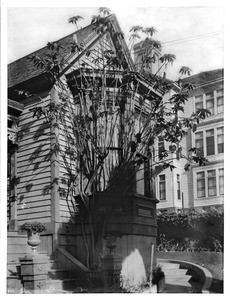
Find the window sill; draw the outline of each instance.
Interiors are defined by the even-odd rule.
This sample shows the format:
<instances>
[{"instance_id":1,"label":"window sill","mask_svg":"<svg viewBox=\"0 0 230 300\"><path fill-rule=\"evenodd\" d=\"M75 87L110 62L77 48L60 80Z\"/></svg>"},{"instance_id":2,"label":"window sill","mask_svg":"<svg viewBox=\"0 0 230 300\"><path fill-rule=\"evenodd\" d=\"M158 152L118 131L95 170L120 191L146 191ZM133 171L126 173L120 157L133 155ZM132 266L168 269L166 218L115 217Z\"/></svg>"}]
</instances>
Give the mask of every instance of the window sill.
<instances>
[{"instance_id":1,"label":"window sill","mask_svg":"<svg viewBox=\"0 0 230 300\"><path fill-rule=\"evenodd\" d=\"M210 200L215 199L224 198L224 195L219 195L215 196L211 196L196 198L194 198L194 201L205 200Z\"/></svg>"}]
</instances>

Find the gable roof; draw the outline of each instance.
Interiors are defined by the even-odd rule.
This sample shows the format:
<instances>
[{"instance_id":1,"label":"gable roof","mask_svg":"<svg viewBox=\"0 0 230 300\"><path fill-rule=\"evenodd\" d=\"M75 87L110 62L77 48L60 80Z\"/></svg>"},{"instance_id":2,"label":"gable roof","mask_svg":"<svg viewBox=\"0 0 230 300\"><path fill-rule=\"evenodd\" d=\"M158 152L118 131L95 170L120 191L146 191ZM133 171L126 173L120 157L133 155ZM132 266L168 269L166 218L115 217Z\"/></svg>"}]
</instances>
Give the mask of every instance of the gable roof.
<instances>
[{"instance_id":1,"label":"gable roof","mask_svg":"<svg viewBox=\"0 0 230 300\"><path fill-rule=\"evenodd\" d=\"M15 61L8 65L8 87L14 86L24 81L28 80L41 74L46 71L35 66L33 61L28 58L32 55L39 55L41 58L45 54L48 48L46 46L26 56ZM95 32L93 28L93 24L90 25L79 30L57 41L61 47L60 50L60 54L64 56L68 55L70 53L70 49L68 46L73 40L73 35L76 34L78 42L79 43L83 42L87 37L91 36Z\"/></svg>"},{"instance_id":2,"label":"gable roof","mask_svg":"<svg viewBox=\"0 0 230 300\"><path fill-rule=\"evenodd\" d=\"M46 72L46 69L38 68L30 58L31 56L38 55L39 57L43 57L49 48L46 46L26 56L15 61L8 65L8 87L10 88L31 79L36 77ZM70 48L70 44L76 39L78 44L83 43L85 45L91 41L95 37L100 35L94 29L95 24L93 23L57 41L60 46L59 53L64 57L71 54ZM122 32L116 18L114 14L107 17L112 24L116 32ZM122 38L121 41L126 58L133 67L133 63L129 54L127 57L128 51L127 45Z\"/></svg>"}]
</instances>

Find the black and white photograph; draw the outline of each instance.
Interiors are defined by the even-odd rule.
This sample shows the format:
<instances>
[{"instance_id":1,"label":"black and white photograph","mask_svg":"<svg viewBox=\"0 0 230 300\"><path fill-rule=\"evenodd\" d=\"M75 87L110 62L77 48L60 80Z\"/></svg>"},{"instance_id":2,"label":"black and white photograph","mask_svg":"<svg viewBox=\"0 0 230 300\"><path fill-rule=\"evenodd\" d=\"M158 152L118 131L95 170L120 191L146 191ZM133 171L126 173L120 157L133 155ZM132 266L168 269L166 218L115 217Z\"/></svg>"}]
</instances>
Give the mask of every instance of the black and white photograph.
<instances>
[{"instance_id":1,"label":"black and white photograph","mask_svg":"<svg viewBox=\"0 0 230 300\"><path fill-rule=\"evenodd\" d=\"M227 229L224 225L224 183L225 173L224 160L224 87L225 61L224 56L226 8L223 1L216 2L194 1L188 5L181 1L151 1L120 2L106 1L85 1L42 1L36 4L31 1L2 1L1 16L1 190L1 246L5 260L2 269L3 294L108 294L225 294L224 272L227 268L224 258L225 234Z\"/></svg>"}]
</instances>

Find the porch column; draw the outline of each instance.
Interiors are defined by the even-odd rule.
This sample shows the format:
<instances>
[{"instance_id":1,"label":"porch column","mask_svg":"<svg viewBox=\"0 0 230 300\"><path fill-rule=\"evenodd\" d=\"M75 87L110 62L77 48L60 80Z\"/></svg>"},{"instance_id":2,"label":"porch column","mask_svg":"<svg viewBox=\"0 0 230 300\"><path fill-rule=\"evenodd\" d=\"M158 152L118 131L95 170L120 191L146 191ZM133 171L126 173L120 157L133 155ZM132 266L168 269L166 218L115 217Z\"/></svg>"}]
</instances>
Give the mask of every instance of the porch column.
<instances>
[{"instance_id":1,"label":"porch column","mask_svg":"<svg viewBox=\"0 0 230 300\"><path fill-rule=\"evenodd\" d=\"M58 151L57 151L51 155L51 183L52 187L51 192L51 219L54 226L53 246L54 250L58 244L58 234L60 219L60 206L59 185L59 172L60 156ZM55 146L59 144L59 129L54 125L55 121L53 120L51 124L51 149L54 149ZM58 92L54 86L51 91L50 96L50 101L51 103L55 103L59 101Z\"/></svg>"},{"instance_id":2,"label":"porch column","mask_svg":"<svg viewBox=\"0 0 230 300\"><path fill-rule=\"evenodd\" d=\"M17 181L16 183L17 177L17 151L16 136L16 132L12 129L8 129L8 141L9 139L8 148L8 173L9 171L8 178L9 182L8 183L9 193L8 197L9 213L9 229L15 231L18 229L17 214Z\"/></svg>"}]
</instances>

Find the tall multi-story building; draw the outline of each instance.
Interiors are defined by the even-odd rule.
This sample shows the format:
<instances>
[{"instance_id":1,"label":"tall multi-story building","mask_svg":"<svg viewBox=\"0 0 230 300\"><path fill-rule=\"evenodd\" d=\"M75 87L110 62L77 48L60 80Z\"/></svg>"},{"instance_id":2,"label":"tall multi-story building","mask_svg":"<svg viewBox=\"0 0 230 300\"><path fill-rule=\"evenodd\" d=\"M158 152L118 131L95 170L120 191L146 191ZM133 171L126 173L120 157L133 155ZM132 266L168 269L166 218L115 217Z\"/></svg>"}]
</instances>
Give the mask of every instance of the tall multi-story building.
<instances>
[{"instance_id":1,"label":"tall multi-story building","mask_svg":"<svg viewBox=\"0 0 230 300\"><path fill-rule=\"evenodd\" d=\"M179 212L193 208L202 211L212 206L223 206L224 194L224 82L223 69L217 69L196 74L182 79L182 84L188 83L193 84L195 88L189 93L189 97L184 108L185 110L183 116L188 117L199 108L204 108L210 111L210 115L202 122L197 126L197 130L194 133L191 129L182 143L183 153L187 153L189 149L195 147L199 149L199 154L207 158L208 161L205 166L193 165L189 172L184 170L185 160L180 160L174 159L174 164L176 168L172 170L167 169L160 171L155 176L155 190L156 196L159 201L157 208L159 212L172 212L174 211ZM155 49L152 39L147 39L134 45L134 58L135 66L138 71L161 75L157 70L161 70L159 61L161 54L161 49ZM168 143L159 137L155 147L156 156L163 150L168 148ZM149 63L145 58L147 57L155 59ZM166 94L164 101L166 101L170 95ZM169 93L174 93L173 88ZM171 154L170 158L176 158Z\"/></svg>"},{"instance_id":2,"label":"tall multi-story building","mask_svg":"<svg viewBox=\"0 0 230 300\"><path fill-rule=\"evenodd\" d=\"M156 181L156 195L159 200L157 207L159 212L170 211L176 211L187 210L193 208L200 211L204 211L210 207L216 207L223 206L224 196L224 98L223 69L216 70L202 72L192 76L183 79L183 83L189 83L195 86L194 90L190 92L188 100L185 105L185 116L189 116L199 108L204 108L210 111L210 115L202 122L197 127L196 132L189 131L187 136L182 145L185 152L194 147L199 149L200 155L204 155L208 161L203 167L196 164L192 166L190 171L184 171L184 160L174 162L176 167L173 171L167 170L158 174ZM158 144L159 151L165 141L159 141Z\"/></svg>"}]
</instances>

